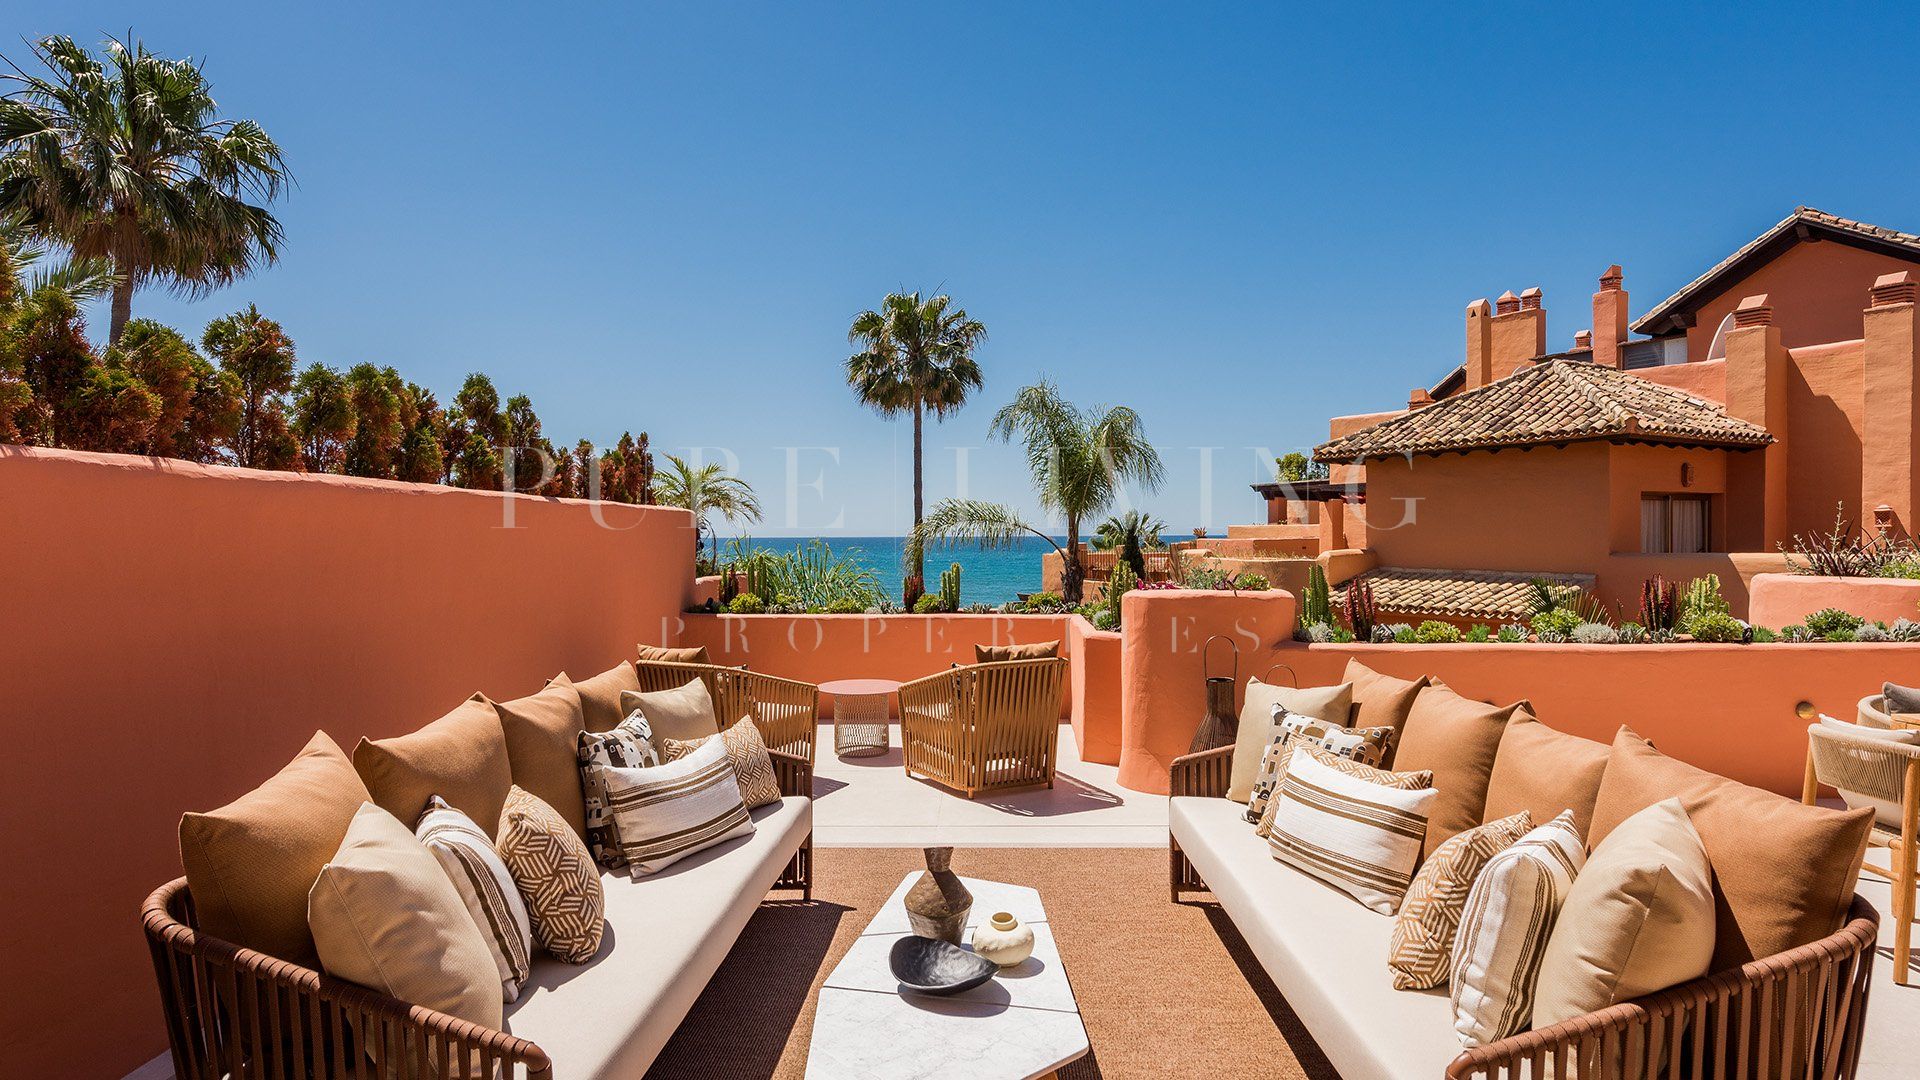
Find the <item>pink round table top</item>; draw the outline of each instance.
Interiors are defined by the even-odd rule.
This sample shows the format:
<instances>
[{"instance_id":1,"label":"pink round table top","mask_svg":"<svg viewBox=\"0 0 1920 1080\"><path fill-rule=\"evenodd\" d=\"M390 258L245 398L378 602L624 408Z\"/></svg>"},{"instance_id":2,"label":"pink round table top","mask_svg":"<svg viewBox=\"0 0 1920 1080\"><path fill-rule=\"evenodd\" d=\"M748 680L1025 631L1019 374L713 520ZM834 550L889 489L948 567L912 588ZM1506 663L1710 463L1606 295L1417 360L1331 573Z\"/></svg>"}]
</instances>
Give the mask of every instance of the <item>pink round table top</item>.
<instances>
[{"instance_id":1,"label":"pink round table top","mask_svg":"<svg viewBox=\"0 0 1920 1080\"><path fill-rule=\"evenodd\" d=\"M898 681L885 679L846 679L824 682L818 685L821 691L838 696L883 696L897 691L902 684Z\"/></svg>"}]
</instances>

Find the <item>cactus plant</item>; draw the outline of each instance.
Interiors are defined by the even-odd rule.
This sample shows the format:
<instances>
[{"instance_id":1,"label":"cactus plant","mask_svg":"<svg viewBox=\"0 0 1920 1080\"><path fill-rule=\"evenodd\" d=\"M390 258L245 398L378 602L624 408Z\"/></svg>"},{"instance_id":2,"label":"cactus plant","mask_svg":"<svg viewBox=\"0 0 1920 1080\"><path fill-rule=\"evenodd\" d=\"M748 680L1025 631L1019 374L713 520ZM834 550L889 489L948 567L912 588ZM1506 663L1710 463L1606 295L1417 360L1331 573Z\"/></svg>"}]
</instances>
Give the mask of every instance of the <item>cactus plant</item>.
<instances>
[{"instance_id":1,"label":"cactus plant","mask_svg":"<svg viewBox=\"0 0 1920 1080\"><path fill-rule=\"evenodd\" d=\"M1369 582L1362 576L1348 583L1343 599L1343 611L1347 624L1356 638L1363 641L1371 639L1373 629L1377 622L1377 604Z\"/></svg>"},{"instance_id":2,"label":"cactus plant","mask_svg":"<svg viewBox=\"0 0 1920 1080\"><path fill-rule=\"evenodd\" d=\"M939 575L939 597L941 610L948 612L956 612L960 610L960 595L962 568L958 562L953 562L949 569Z\"/></svg>"},{"instance_id":3,"label":"cactus plant","mask_svg":"<svg viewBox=\"0 0 1920 1080\"><path fill-rule=\"evenodd\" d=\"M1332 624L1333 616L1331 608L1330 591L1324 570L1317 562L1308 567L1308 582L1302 598L1300 624L1303 629L1318 623Z\"/></svg>"},{"instance_id":4,"label":"cactus plant","mask_svg":"<svg viewBox=\"0 0 1920 1080\"><path fill-rule=\"evenodd\" d=\"M1117 563L1109 579L1103 601L1103 611L1110 613L1110 618L1105 621L1109 624L1098 628L1116 630L1122 626L1122 599L1126 593L1131 591L1137 586L1137 577L1129 564L1122 561Z\"/></svg>"},{"instance_id":5,"label":"cactus plant","mask_svg":"<svg viewBox=\"0 0 1920 1080\"><path fill-rule=\"evenodd\" d=\"M1657 574L1644 581L1640 610L1640 624L1650 631L1662 631L1671 630L1675 627L1679 614L1679 598L1677 585Z\"/></svg>"},{"instance_id":6,"label":"cactus plant","mask_svg":"<svg viewBox=\"0 0 1920 1080\"><path fill-rule=\"evenodd\" d=\"M1891 640L1890 633L1888 629L1872 623L1868 623L1858 628L1854 633L1856 641L1865 642L1886 642Z\"/></svg>"},{"instance_id":7,"label":"cactus plant","mask_svg":"<svg viewBox=\"0 0 1920 1080\"><path fill-rule=\"evenodd\" d=\"M1731 617L1729 605L1721 591L1721 585L1717 574L1708 574L1691 581L1679 611L1676 629L1699 638L1695 623L1719 615ZM1725 633L1725 626L1717 624L1715 632Z\"/></svg>"}]
</instances>

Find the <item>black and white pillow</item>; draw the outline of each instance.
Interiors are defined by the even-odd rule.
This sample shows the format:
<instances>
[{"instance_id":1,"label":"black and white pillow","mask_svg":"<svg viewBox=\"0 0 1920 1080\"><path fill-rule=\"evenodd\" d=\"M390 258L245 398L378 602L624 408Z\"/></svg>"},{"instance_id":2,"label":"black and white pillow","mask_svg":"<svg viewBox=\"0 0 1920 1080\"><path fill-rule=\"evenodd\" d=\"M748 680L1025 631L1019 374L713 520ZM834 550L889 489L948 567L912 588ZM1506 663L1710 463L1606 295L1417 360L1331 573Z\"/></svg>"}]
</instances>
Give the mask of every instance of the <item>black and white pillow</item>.
<instances>
[{"instance_id":1,"label":"black and white pillow","mask_svg":"<svg viewBox=\"0 0 1920 1080\"><path fill-rule=\"evenodd\" d=\"M581 732L578 743L578 757L585 811L587 845L597 864L608 869L619 869L627 864L621 852L617 823L610 809L604 770L611 768L635 768L656 766L663 763L649 723L639 710L635 709L610 732Z\"/></svg>"},{"instance_id":2,"label":"black and white pillow","mask_svg":"<svg viewBox=\"0 0 1920 1080\"><path fill-rule=\"evenodd\" d=\"M1309 716L1299 715L1276 703L1272 712L1272 738L1262 757L1250 796L1246 818L1251 824L1261 822L1270 799L1284 778L1289 757L1294 746L1303 744L1315 746L1331 754L1377 768L1383 765L1394 731L1389 726L1355 729L1329 724Z\"/></svg>"}]
</instances>

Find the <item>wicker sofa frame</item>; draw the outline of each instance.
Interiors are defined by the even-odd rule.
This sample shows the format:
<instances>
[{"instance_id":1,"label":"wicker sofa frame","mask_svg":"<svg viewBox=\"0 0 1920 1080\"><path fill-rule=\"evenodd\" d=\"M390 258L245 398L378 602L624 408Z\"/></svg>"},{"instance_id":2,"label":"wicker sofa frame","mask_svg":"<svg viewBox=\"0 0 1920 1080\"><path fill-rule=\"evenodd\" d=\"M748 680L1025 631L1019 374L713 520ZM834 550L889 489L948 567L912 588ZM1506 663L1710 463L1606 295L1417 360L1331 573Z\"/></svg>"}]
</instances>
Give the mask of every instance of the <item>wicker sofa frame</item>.
<instances>
[{"instance_id":1,"label":"wicker sofa frame","mask_svg":"<svg viewBox=\"0 0 1920 1080\"><path fill-rule=\"evenodd\" d=\"M545 1050L532 1043L198 932L191 895L184 876L156 889L143 906L143 922L159 984L175 1075L180 1080L423 1080L497 1076L505 1080L551 1080L552 1064ZM781 794L812 798L813 763L788 752L771 752ZM812 838L810 833L772 887L812 896Z\"/></svg>"},{"instance_id":2,"label":"wicker sofa frame","mask_svg":"<svg viewBox=\"0 0 1920 1080\"><path fill-rule=\"evenodd\" d=\"M919 774L970 798L987 791L1055 784L1061 700L1069 662L1064 657L989 662L965 665L906 683L899 688L903 761L908 774Z\"/></svg>"},{"instance_id":3,"label":"wicker sofa frame","mask_svg":"<svg viewBox=\"0 0 1920 1080\"><path fill-rule=\"evenodd\" d=\"M715 704L715 712L724 727L743 716L751 716L769 747L814 762L819 708L819 690L815 684L731 667L696 663L644 660L634 661L640 687L644 693L676 689L696 677L705 682Z\"/></svg>"},{"instance_id":4,"label":"wicker sofa frame","mask_svg":"<svg viewBox=\"0 0 1920 1080\"><path fill-rule=\"evenodd\" d=\"M1721 1080L1851 1080L1856 1077L1879 919L1873 907L1856 895L1842 928L1815 942L1548 1027L1464 1051L1444 1068L1446 1080L1533 1080L1576 1075L1583 1080L1652 1080L1687 1077ZM1176 758L1171 767L1171 795L1225 797L1231 765L1232 746ZM1170 836L1170 890L1176 903L1186 894L1208 890L1204 881Z\"/></svg>"}]
</instances>

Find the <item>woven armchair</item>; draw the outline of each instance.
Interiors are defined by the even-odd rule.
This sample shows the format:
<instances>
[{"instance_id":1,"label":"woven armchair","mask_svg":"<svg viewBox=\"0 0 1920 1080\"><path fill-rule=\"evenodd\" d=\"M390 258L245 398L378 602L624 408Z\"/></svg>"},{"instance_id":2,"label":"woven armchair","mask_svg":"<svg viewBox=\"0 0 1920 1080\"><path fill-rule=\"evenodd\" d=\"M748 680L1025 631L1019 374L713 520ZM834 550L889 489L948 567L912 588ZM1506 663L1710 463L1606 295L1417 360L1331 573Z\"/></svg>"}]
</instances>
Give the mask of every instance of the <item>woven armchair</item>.
<instances>
[{"instance_id":1,"label":"woven armchair","mask_svg":"<svg viewBox=\"0 0 1920 1080\"><path fill-rule=\"evenodd\" d=\"M1822 724L1810 725L1803 802L1814 803L1821 784L1879 801L1899 820L1897 825L1890 823L1885 814L1878 815L1869 839L1869 851L1881 847L1888 851L1889 865L1881 866L1867 860L1861 868L1888 878L1892 883L1894 932L1893 979L1899 986L1909 984L1912 929L1916 905L1916 857L1920 852L1920 746L1855 734Z\"/></svg>"},{"instance_id":2,"label":"woven armchair","mask_svg":"<svg viewBox=\"0 0 1920 1080\"><path fill-rule=\"evenodd\" d=\"M899 691L904 764L909 774L919 774L972 798L983 791L1043 784L1052 788L1055 774L1061 699L1068 665L1064 657L966 665L904 684Z\"/></svg>"},{"instance_id":3,"label":"woven armchair","mask_svg":"<svg viewBox=\"0 0 1920 1080\"><path fill-rule=\"evenodd\" d=\"M143 925L159 983L175 1076L180 1080L311 1080L328 1077L344 1080L457 1080L494 1076L502 1080L550 1080L553 1065L545 1050L531 1042L200 933L188 884L183 876L154 891L143 906ZM805 759L776 751L770 754L782 795L811 797L813 769ZM811 835L771 887L812 897Z\"/></svg>"},{"instance_id":4,"label":"woven armchair","mask_svg":"<svg viewBox=\"0 0 1920 1080\"><path fill-rule=\"evenodd\" d=\"M655 692L679 688L695 677L702 679L714 701L717 717L723 728L743 716L751 716L770 749L782 750L814 763L819 694L816 684L754 672L741 668L706 664L643 660L634 662L642 692Z\"/></svg>"}]
</instances>

